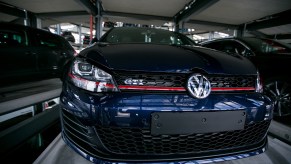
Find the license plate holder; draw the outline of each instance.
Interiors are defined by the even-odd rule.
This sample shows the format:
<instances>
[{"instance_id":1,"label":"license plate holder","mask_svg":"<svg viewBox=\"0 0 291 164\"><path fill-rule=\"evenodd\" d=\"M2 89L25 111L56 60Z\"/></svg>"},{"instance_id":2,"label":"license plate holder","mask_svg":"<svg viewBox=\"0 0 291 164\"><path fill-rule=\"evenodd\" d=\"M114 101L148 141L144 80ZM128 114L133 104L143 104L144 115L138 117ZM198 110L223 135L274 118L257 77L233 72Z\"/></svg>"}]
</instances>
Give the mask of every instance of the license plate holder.
<instances>
[{"instance_id":1,"label":"license plate holder","mask_svg":"<svg viewBox=\"0 0 291 164\"><path fill-rule=\"evenodd\" d=\"M199 112L153 112L151 115L151 135L160 135L167 134L165 135L180 134L206 133L229 131L240 130L244 129L245 122L246 118L246 114L245 110L237 110L233 111L221 111Z\"/></svg>"}]
</instances>

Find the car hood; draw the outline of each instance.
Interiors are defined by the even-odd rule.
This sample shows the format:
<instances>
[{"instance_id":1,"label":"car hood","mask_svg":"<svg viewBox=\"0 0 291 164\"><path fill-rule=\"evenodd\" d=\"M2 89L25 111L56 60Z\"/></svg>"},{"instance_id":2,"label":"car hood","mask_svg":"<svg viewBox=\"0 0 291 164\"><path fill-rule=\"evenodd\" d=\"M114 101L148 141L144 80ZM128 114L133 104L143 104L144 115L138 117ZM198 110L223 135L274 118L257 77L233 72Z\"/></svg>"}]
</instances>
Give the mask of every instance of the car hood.
<instances>
[{"instance_id":1,"label":"car hood","mask_svg":"<svg viewBox=\"0 0 291 164\"><path fill-rule=\"evenodd\" d=\"M217 51L206 48L200 47L180 46L166 45L144 44L101 44L99 43L84 50L79 54L85 57L92 62L106 67L112 70L127 70L134 71L157 72L189 73L193 72L197 69L213 74L256 74L256 69L252 63L247 59L238 55L230 55Z\"/></svg>"}]
</instances>

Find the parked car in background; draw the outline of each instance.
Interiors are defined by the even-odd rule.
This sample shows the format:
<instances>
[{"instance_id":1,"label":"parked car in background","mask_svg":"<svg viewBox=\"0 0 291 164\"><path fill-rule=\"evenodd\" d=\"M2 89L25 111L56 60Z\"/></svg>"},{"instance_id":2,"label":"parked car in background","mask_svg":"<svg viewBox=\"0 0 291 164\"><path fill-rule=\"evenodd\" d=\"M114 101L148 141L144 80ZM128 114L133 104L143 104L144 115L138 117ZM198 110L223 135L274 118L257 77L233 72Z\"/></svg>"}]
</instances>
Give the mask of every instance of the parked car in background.
<instances>
[{"instance_id":1,"label":"parked car in background","mask_svg":"<svg viewBox=\"0 0 291 164\"><path fill-rule=\"evenodd\" d=\"M75 43L73 42L75 42L75 38L74 37L72 34L72 32L68 31L66 31L62 33L61 36L63 36L67 41Z\"/></svg>"},{"instance_id":2,"label":"parked car in background","mask_svg":"<svg viewBox=\"0 0 291 164\"><path fill-rule=\"evenodd\" d=\"M262 94L260 79L255 66L247 59L238 55L229 56L225 53L198 46L187 37L181 34L161 29L125 27L123 28L112 28L96 43L80 52L70 63L66 69L63 79L63 89L60 97L62 130L62 137L69 146L85 158L95 163L142 163L146 162L167 163L206 163L210 161L221 161L241 158L256 155L262 153L266 150L268 128L272 118L273 105L270 99Z\"/></svg>"},{"instance_id":3,"label":"parked car in background","mask_svg":"<svg viewBox=\"0 0 291 164\"><path fill-rule=\"evenodd\" d=\"M1 86L7 85L11 84L7 81L17 82L13 79L18 79L19 82L28 78L35 77L35 75L40 75L46 77L58 77L62 72L64 66L68 61L74 57L75 52L71 45L62 37L43 30L38 29L20 25L5 23L0 23L0 56L1 54L0 67L1 74L0 78L1 82Z\"/></svg>"},{"instance_id":4,"label":"parked car in background","mask_svg":"<svg viewBox=\"0 0 291 164\"><path fill-rule=\"evenodd\" d=\"M85 35L83 39L83 44L88 44L86 45L90 44L90 36L89 35Z\"/></svg>"},{"instance_id":5,"label":"parked car in background","mask_svg":"<svg viewBox=\"0 0 291 164\"><path fill-rule=\"evenodd\" d=\"M246 38L231 38L219 39L202 43L202 47L203 46L226 52L229 54L238 54L242 56L246 57L252 61L258 68L264 83L264 93L268 95L275 103L275 107L274 114L277 116L285 116L291 114L291 78L290 74L291 66L291 45L279 42L275 40L259 38L244 37Z\"/></svg>"}]
</instances>

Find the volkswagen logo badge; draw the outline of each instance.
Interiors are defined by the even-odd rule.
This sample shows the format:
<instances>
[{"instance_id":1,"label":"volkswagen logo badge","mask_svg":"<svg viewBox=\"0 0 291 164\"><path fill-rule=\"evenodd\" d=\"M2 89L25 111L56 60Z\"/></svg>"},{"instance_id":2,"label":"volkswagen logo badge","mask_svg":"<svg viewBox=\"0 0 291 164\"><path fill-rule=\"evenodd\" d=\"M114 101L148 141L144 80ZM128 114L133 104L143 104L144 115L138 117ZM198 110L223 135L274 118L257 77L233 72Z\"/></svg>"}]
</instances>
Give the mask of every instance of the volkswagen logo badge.
<instances>
[{"instance_id":1,"label":"volkswagen logo badge","mask_svg":"<svg viewBox=\"0 0 291 164\"><path fill-rule=\"evenodd\" d=\"M187 88L192 96L196 98L201 99L205 98L210 94L211 90L211 85L207 78L204 76L200 74L194 74L188 79L187 84Z\"/></svg>"}]
</instances>

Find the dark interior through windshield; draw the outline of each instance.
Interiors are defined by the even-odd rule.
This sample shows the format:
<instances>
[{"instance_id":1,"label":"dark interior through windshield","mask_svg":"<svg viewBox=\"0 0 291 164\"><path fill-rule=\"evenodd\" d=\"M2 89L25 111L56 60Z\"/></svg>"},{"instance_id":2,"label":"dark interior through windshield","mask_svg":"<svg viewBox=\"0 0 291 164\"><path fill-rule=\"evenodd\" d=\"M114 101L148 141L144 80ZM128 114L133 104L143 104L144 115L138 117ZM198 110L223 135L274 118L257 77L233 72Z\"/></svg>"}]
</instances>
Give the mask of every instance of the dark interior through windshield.
<instances>
[{"instance_id":1,"label":"dark interior through windshield","mask_svg":"<svg viewBox=\"0 0 291 164\"><path fill-rule=\"evenodd\" d=\"M101 42L116 43L143 43L164 44L168 44L173 45L171 44L178 45L195 45L195 43L188 38L188 37L178 33L176 33L169 31L156 29L144 28L114 28L105 35L101 40Z\"/></svg>"}]
</instances>

